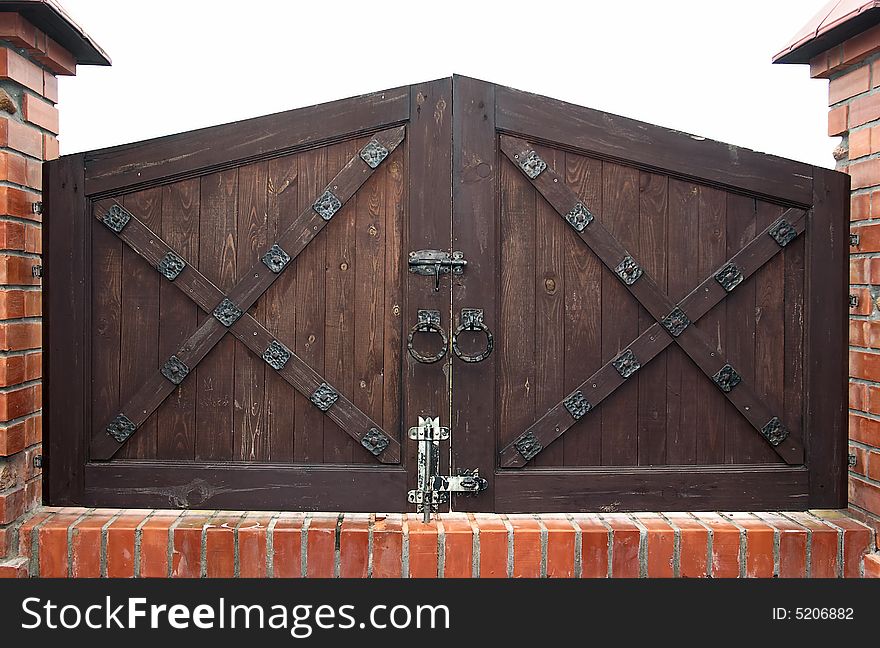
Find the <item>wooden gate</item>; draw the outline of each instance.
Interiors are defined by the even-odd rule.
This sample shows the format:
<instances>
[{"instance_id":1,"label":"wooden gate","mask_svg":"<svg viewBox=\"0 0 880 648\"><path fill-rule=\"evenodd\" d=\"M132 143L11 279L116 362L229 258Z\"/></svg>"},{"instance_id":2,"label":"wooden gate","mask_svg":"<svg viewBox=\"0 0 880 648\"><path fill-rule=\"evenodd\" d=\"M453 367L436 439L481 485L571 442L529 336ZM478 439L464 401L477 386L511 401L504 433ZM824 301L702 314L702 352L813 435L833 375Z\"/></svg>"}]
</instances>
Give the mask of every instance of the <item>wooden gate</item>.
<instances>
[{"instance_id":1,"label":"wooden gate","mask_svg":"<svg viewBox=\"0 0 880 648\"><path fill-rule=\"evenodd\" d=\"M46 165L46 495L50 504L371 511L411 511L406 491L427 486L419 477L418 443L406 433L424 416L451 428L433 464L439 476L477 470L487 489L453 497L454 510L538 511L837 507L844 504L846 350L847 176L463 77L455 77L199 131L62 158Z\"/></svg>"}]
</instances>

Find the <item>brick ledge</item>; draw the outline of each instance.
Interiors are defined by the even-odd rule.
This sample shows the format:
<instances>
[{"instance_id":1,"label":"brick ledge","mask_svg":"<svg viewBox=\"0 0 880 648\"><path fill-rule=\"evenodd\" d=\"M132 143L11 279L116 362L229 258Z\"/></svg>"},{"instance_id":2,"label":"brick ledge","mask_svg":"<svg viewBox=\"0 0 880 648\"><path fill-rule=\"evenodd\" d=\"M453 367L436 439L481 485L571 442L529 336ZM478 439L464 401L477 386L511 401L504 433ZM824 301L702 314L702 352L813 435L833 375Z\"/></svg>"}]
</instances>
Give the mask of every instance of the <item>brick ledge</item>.
<instances>
[{"instance_id":1,"label":"brick ledge","mask_svg":"<svg viewBox=\"0 0 880 648\"><path fill-rule=\"evenodd\" d=\"M868 553L874 548L873 530L840 511L749 513L645 513L509 515L448 513L424 525L416 514L365 514L40 508L20 527L18 556L0 563L0 577L301 577L845 577L880 576L880 556Z\"/></svg>"}]
</instances>

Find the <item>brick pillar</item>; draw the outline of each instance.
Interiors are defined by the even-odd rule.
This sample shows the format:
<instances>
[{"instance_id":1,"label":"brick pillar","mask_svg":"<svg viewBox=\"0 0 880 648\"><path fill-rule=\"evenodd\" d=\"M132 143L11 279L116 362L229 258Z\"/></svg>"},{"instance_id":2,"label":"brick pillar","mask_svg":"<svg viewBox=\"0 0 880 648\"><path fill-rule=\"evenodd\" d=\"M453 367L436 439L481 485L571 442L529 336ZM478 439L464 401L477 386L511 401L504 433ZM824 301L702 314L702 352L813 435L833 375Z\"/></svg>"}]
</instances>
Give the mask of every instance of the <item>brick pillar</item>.
<instances>
[{"instance_id":1,"label":"brick pillar","mask_svg":"<svg viewBox=\"0 0 880 648\"><path fill-rule=\"evenodd\" d=\"M0 560L17 547L17 530L27 513L41 503L42 384L41 280L37 271L41 263L41 215L38 210L42 185L42 162L59 156L58 75L75 75L78 58L40 29L42 18L51 7L45 5L33 24L15 12L3 12L0 5ZM64 37L82 45L78 38L90 40L77 26L68 22Z\"/></svg>"},{"instance_id":2,"label":"brick pillar","mask_svg":"<svg viewBox=\"0 0 880 648\"><path fill-rule=\"evenodd\" d=\"M880 531L880 160L880 23L880 14L875 14L874 24L863 23L861 31L844 40L834 38L834 32L830 27L826 33L822 25L812 25L801 31L825 34L827 50L817 51L804 41L777 56L776 63L809 63L811 77L829 80L828 136L842 138L832 152L838 169L852 176L851 213L851 233L859 239L851 241L850 271L849 424L849 509L852 514Z\"/></svg>"}]
</instances>

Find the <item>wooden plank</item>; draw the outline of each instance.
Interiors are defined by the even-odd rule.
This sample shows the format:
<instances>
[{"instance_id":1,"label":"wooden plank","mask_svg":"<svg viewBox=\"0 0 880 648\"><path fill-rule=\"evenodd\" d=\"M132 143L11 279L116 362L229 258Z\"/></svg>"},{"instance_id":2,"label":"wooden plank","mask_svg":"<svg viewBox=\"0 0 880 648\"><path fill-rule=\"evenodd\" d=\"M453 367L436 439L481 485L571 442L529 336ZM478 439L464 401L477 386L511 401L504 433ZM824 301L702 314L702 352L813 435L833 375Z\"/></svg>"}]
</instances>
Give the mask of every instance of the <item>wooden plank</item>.
<instances>
[{"instance_id":1,"label":"wooden plank","mask_svg":"<svg viewBox=\"0 0 880 648\"><path fill-rule=\"evenodd\" d=\"M501 166L500 277L500 328L498 332L499 394L499 421L498 432L502 446L507 445L535 419L535 381L536 372L535 341L535 218L537 193L521 173L507 160Z\"/></svg>"},{"instance_id":2,"label":"wooden plank","mask_svg":"<svg viewBox=\"0 0 880 648\"><path fill-rule=\"evenodd\" d=\"M787 246L782 253L768 261L758 272L751 282L755 284L755 349L754 353L755 371L755 388L759 396L788 426L791 434L801 440L800 415L789 421L784 408L785 370L787 341L785 337L785 275ZM759 201L756 206L756 227L759 231L776 222L783 212L781 207ZM756 447L755 457L751 461L755 463L772 463L779 460L766 444L760 444L760 450Z\"/></svg>"},{"instance_id":3,"label":"wooden plank","mask_svg":"<svg viewBox=\"0 0 880 648\"><path fill-rule=\"evenodd\" d=\"M413 250L445 248L450 242L452 213L452 194L447 180L452 174L452 83L448 78L438 81L410 86L411 120L407 128L409 184L407 250ZM428 365L417 362L407 353L404 358L404 406L403 429L417 425L419 416L440 416L442 425L450 409L447 379L448 357L442 362ZM405 276L406 303L403 312L403 325L407 331L417 322L417 311L421 309L440 310L441 325L447 332L451 321L451 305L449 277L442 279L440 291L435 292L432 279L407 272ZM408 489L416 488L416 444L406 440L405 464L408 470ZM435 340L419 334L416 338L416 345L437 344ZM441 455L441 471L448 470L448 452Z\"/></svg>"},{"instance_id":4,"label":"wooden plank","mask_svg":"<svg viewBox=\"0 0 880 648\"><path fill-rule=\"evenodd\" d=\"M86 506L110 506L114 507L279 510L315 511L328 509L354 512L397 511L406 509L405 472L399 468L375 466L361 467L337 467L252 464L192 464L181 470L180 463L158 462L114 462L101 464L89 464L84 468L88 485L83 501Z\"/></svg>"},{"instance_id":5,"label":"wooden plank","mask_svg":"<svg viewBox=\"0 0 880 648\"><path fill-rule=\"evenodd\" d=\"M295 397L285 380L274 372L267 372L265 378L265 408L268 439L267 460L274 462L293 462L295 414ZM299 189L297 157L293 155L268 161L268 191L267 202L268 224L268 239L274 241L292 222L297 211ZM266 303L266 326L271 333L280 339L295 340L296 324L296 309L292 307L296 299L296 273L289 266L268 289L263 298Z\"/></svg>"},{"instance_id":6,"label":"wooden plank","mask_svg":"<svg viewBox=\"0 0 880 648\"><path fill-rule=\"evenodd\" d=\"M572 228L565 227L565 357L577 360L564 363L566 394L573 392L583 380L584 373L593 373L602 366L601 342L602 320L602 263ZM570 433L565 435L563 440L565 464L569 466L601 466L601 417L585 417L576 423ZM565 153L565 183L589 204L602 204L602 162L570 153Z\"/></svg>"},{"instance_id":7,"label":"wooden plank","mask_svg":"<svg viewBox=\"0 0 880 648\"><path fill-rule=\"evenodd\" d=\"M325 315L324 374L327 380L350 398L356 393L353 362L355 346L355 292L359 268L355 261L355 239L357 202L356 198L347 203L334 217L333 224L322 234L326 238ZM360 460L363 453L354 448L352 438L325 422L323 457L324 463L350 463L355 459ZM366 141L353 140L330 147L327 152L328 171L333 174L357 153Z\"/></svg>"},{"instance_id":8,"label":"wooden plank","mask_svg":"<svg viewBox=\"0 0 880 648\"><path fill-rule=\"evenodd\" d=\"M564 255L565 230L570 228L547 201L538 196L536 206L533 289L535 300L533 307L535 327L535 412L544 412L566 396L564 381L566 359L564 345ZM560 466L564 464L563 443L551 445L534 460L534 466ZM536 150L553 168L564 168L565 152L542 147Z\"/></svg>"},{"instance_id":9,"label":"wooden plank","mask_svg":"<svg viewBox=\"0 0 880 648\"><path fill-rule=\"evenodd\" d=\"M453 76L455 107L452 117L453 162L452 167L452 249L462 252L468 263L463 275L453 282L452 306L455 317L460 317L461 308L482 308L486 326L497 335L500 320L498 313L498 236L496 231L498 214L497 187L500 160L496 153L497 139L494 126L494 85L461 76ZM454 496L454 510L493 510L497 414L495 397L498 355L496 350L488 359L478 363L465 363L456 358L452 359L452 475L460 469L477 470L488 483L487 490L475 495Z\"/></svg>"},{"instance_id":10,"label":"wooden plank","mask_svg":"<svg viewBox=\"0 0 880 648\"><path fill-rule=\"evenodd\" d=\"M266 364L259 354L255 354L238 340L234 345L233 447L233 459L241 461L265 461L268 456L268 439L265 420L265 380ZM260 162L238 168L238 202L237 233L235 237L236 282L243 281L242 271L264 254L269 245L267 234L267 200L268 162ZM265 302L261 300L249 309L250 314L260 323L266 323Z\"/></svg>"},{"instance_id":11,"label":"wooden plank","mask_svg":"<svg viewBox=\"0 0 880 648\"><path fill-rule=\"evenodd\" d=\"M784 330L785 352L784 387L784 404L785 420L789 422L795 432L799 431L802 443L808 431L805 425L805 379L806 299L805 295L807 271L806 258L806 237L800 236L783 250L785 283L784 302Z\"/></svg>"},{"instance_id":12,"label":"wooden plank","mask_svg":"<svg viewBox=\"0 0 880 648\"><path fill-rule=\"evenodd\" d=\"M292 270L296 273L296 298L293 306L296 311L296 330L294 351L309 365L323 374L325 332L324 327L324 299L325 237L317 236L295 259ZM321 413L303 394L295 394L294 461L308 463L320 463L323 459L323 418ZM305 152L298 156L299 208L301 213L311 208L315 196L320 196L327 179L326 158L326 147ZM283 242L282 248L288 249Z\"/></svg>"},{"instance_id":13,"label":"wooden plank","mask_svg":"<svg viewBox=\"0 0 880 648\"><path fill-rule=\"evenodd\" d=\"M93 321L100 326L90 313L92 264L90 256L92 224L88 217L90 209L84 194L83 156L78 153L44 164L43 181L46 216L43 226L44 301L43 312L43 386L46 396L43 425L44 479L44 501L56 506L81 505L84 485L83 466L87 456L86 442L91 421L91 343L89 336Z\"/></svg>"},{"instance_id":14,"label":"wooden plank","mask_svg":"<svg viewBox=\"0 0 880 648\"><path fill-rule=\"evenodd\" d=\"M121 313L120 398L124 404L134 395L146 379L155 373L164 360L159 358L159 337L158 333L160 274L152 267L143 261L135 251L127 247L123 249L122 262L123 275L120 307ZM162 189L151 189L124 196L124 206L140 215L143 223L160 233L162 210ZM152 413L140 424L138 432L122 450L121 456L132 459L152 459L156 457L158 436L157 416Z\"/></svg>"},{"instance_id":15,"label":"wooden plank","mask_svg":"<svg viewBox=\"0 0 880 648\"><path fill-rule=\"evenodd\" d=\"M354 293L355 337L353 360L354 380L353 403L374 420L381 420L383 415L384 380L383 376L384 352L385 347L383 323L385 311L384 294L386 251L385 213L386 209L385 184L382 177L386 171L386 166L357 196L355 243L356 288ZM367 459L358 453L358 461Z\"/></svg>"},{"instance_id":16,"label":"wooden plank","mask_svg":"<svg viewBox=\"0 0 880 648\"><path fill-rule=\"evenodd\" d=\"M689 467L677 466L665 468L628 468L600 469L573 471L505 471L496 476L496 510L500 513L532 512L538 510L546 512L595 511L654 511L668 508L671 502L686 503L688 510L798 510L808 506L807 495L808 471L802 467L713 466L703 467Z\"/></svg>"},{"instance_id":17,"label":"wooden plank","mask_svg":"<svg viewBox=\"0 0 880 648\"><path fill-rule=\"evenodd\" d=\"M750 384L755 385L756 285L757 276L748 282L744 282L734 290L726 300L727 316L729 321L736 324L729 327L727 342L727 357L738 373ZM727 463L756 463L763 454L765 442L756 436L745 418L734 412L730 411L726 421L726 445L725 458ZM727 198L727 248L728 256L738 250L756 234L756 204L754 199L730 194Z\"/></svg>"},{"instance_id":18,"label":"wooden plank","mask_svg":"<svg viewBox=\"0 0 880 648\"><path fill-rule=\"evenodd\" d=\"M703 379L695 370L690 360L676 344L667 350L667 465L688 465L696 463L698 427L689 422L697 420L697 404L693 396ZM699 259L699 186L676 179L669 179L669 254L672 259ZM679 303L691 291L694 283L701 279L697 263L679 263L677 271L668 273L668 286L670 298ZM687 311L693 322L695 316Z\"/></svg>"},{"instance_id":19,"label":"wooden plank","mask_svg":"<svg viewBox=\"0 0 880 648\"><path fill-rule=\"evenodd\" d=\"M199 180L187 180L164 187L162 198L162 230L164 239L182 258L194 261L199 258ZM186 459L191 460L195 458L195 428L196 396L195 381L189 380L183 382L158 409L157 459ZM176 353L182 341L194 331L199 322L199 307L179 291L181 287L160 279L159 357L164 360ZM113 235L102 225L97 225L109 235ZM188 272L176 280L186 280Z\"/></svg>"},{"instance_id":20,"label":"wooden plank","mask_svg":"<svg viewBox=\"0 0 880 648\"><path fill-rule=\"evenodd\" d=\"M408 172L406 165L407 152L403 146L389 156L384 176L386 185L385 193L386 199L385 229L386 235L384 336L384 386L382 428L398 445L402 438L402 373L404 349L403 344L403 324L402 315L404 303L403 278L405 259L407 251L404 245L406 221ZM399 447L397 453L399 463L401 454Z\"/></svg>"},{"instance_id":21,"label":"wooden plank","mask_svg":"<svg viewBox=\"0 0 880 648\"><path fill-rule=\"evenodd\" d=\"M638 239L638 170L609 163L603 163L603 198L597 221L601 221L612 235L633 254L635 258L639 258L640 243ZM602 418L602 465L634 465L638 463L638 414L639 378L637 374L634 380L629 380L617 390L615 398L605 403L599 411ZM617 356L638 334L640 306L632 298L618 277L608 271L602 271L602 359L607 362Z\"/></svg>"},{"instance_id":22,"label":"wooden plank","mask_svg":"<svg viewBox=\"0 0 880 648\"><path fill-rule=\"evenodd\" d=\"M218 167L239 165L243 161L270 155L281 155L333 139L342 139L358 133L377 130L406 120L409 115L409 87L401 87L304 108L131 144L88 152L86 191L89 195L120 190L125 187L210 170Z\"/></svg>"},{"instance_id":23,"label":"wooden plank","mask_svg":"<svg viewBox=\"0 0 880 648\"><path fill-rule=\"evenodd\" d=\"M642 122L582 107L545 97L499 86L497 90L497 128L502 131L527 134L531 139L552 145L562 145L590 155L602 156L648 170L765 196L804 206L812 204L811 171L808 165L663 128Z\"/></svg>"},{"instance_id":24,"label":"wooden plank","mask_svg":"<svg viewBox=\"0 0 880 648\"><path fill-rule=\"evenodd\" d=\"M233 409L235 372L234 340L225 334L225 329L211 315L201 314L202 326L221 331L211 336L221 338L198 366L187 363L194 370L197 389L196 444L196 460L232 461L233 457ZM228 292L234 284L237 272L234 242L238 231L237 217L238 209L238 168L209 175L200 179L200 238L198 268L201 273L223 291Z\"/></svg>"},{"instance_id":25,"label":"wooden plank","mask_svg":"<svg viewBox=\"0 0 880 648\"><path fill-rule=\"evenodd\" d=\"M808 464L810 468L809 503L810 507L837 508L846 505L846 438L848 314L841 306L848 291L848 275L847 271L849 219L849 176L820 168L814 168L813 207L807 243L808 277L808 320L806 357L807 367L807 414L806 429L810 431Z\"/></svg>"},{"instance_id":26,"label":"wooden plank","mask_svg":"<svg viewBox=\"0 0 880 648\"><path fill-rule=\"evenodd\" d=\"M726 193L716 189L699 187L699 234L698 277L705 277L721 266L725 259L741 248L753 237L754 233L732 249L727 248L725 223L727 219ZM728 407L716 385L712 382L697 376L694 394L696 402L696 418L684 424L699 422L697 434L696 464L712 465L724 463L725 437L725 417ZM719 360L725 357L725 341L727 333L726 300L723 300L702 318L697 327L708 343L709 347ZM707 376L711 377L722 366L723 362L716 362ZM691 258L679 257L678 266L694 262ZM738 287L749 290L745 284Z\"/></svg>"},{"instance_id":27,"label":"wooden plank","mask_svg":"<svg viewBox=\"0 0 880 648\"><path fill-rule=\"evenodd\" d=\"M93 324L91 334L91 347L93 351L91 360L92 394L91 416L95 427L101 426L112 420L120 411L120 381L122 321L121 313L123 274L122 264L124 243L105 227L94 221L89 229L92 237L91 276L100 278L100 283L92 295L91 317ZM101 213L101 206L91 204L96 215Z\"/></svg>"},{"instance_id":28,"label":"wooden plank","mask_svg":"<svg viewBox=\"0 0 880 648\"><path fill-rule=\"evenodd\" d=\"M672 272L680 272L684 264L667 257L667 219L668 177L642 172L639 177L639 229L640 249L639 260L646 272L655 280L662 291L666 292L668 266L672 266ZM661 354L639 372L638 419L638 465L662 465L666 463L667 395L666 354ZM656 322L654 318L642 311L639 318L639 333L643 332Z\"/></svg>"}]
</instances>

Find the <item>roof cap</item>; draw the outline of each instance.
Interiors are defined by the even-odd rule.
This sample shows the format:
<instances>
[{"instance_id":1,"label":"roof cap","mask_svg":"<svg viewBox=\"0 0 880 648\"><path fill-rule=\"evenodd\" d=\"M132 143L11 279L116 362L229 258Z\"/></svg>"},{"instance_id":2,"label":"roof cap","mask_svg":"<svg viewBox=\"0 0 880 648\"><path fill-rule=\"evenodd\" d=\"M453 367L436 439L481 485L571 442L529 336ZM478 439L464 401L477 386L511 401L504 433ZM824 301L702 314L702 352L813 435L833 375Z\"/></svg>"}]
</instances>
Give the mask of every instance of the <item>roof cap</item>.
<instances>
[{"instance_id":1,"label":"roof cap","mask_svg":"<svg viewBox=\"0 0 880 648\"><path fill-rule=\"evenodd\" d=\"M815 56L880 23L880 0L831 0L805 25L800 29L787 46L773 57L773 63L807 63Z\"/></svg>"},{"instance_id":2,"label":"roof cap","mask_svg":"<svg viewBox=\"0 0 880 648\"><path fill-rule=\"evenodd\" d=\"M0 12L16 12L22 16L67 50L80 65L98 65L107 66L111 64L109 56L69 15L55 0L0 0Z\"/></svg>"}]
</instances>

